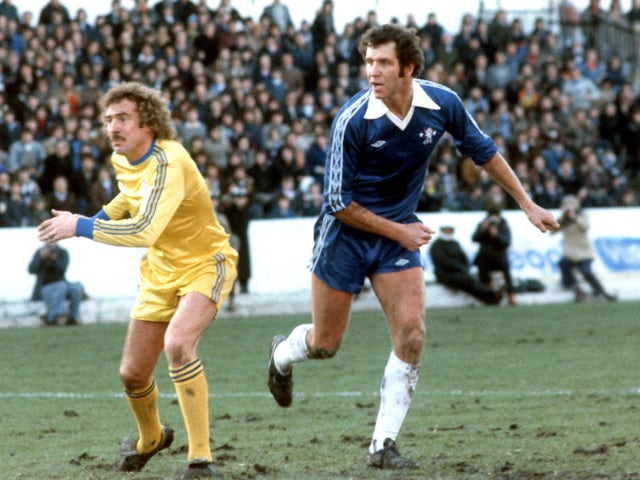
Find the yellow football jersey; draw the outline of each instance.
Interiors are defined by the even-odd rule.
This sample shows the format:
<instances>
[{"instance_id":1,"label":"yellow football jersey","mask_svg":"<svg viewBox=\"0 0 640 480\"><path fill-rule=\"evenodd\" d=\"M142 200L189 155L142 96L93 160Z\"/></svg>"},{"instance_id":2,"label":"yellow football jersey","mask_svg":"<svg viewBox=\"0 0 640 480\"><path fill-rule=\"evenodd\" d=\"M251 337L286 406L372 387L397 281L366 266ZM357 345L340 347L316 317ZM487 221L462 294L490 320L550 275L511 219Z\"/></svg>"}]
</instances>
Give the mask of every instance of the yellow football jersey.
<instances>
[{"instance_id":1,"label":"yellow football jersey","mask_svg":"<svg viewBox=\"0 0 640 480\"><path fill-rule=\"evenodd\" d=\"M219 223L214 211L206 184L195 163L182 145L174 140L156 140L147 154L136 162L131 163L123 156L116 154L111 156L120 192L110 203L102 208L110 219L102 219L99 215L93 219L92 239L102 243L123 246L148 247L147 254L149 263L157 273L174 274L230 248L229 235Z\"/></svg>"}]
</instances>

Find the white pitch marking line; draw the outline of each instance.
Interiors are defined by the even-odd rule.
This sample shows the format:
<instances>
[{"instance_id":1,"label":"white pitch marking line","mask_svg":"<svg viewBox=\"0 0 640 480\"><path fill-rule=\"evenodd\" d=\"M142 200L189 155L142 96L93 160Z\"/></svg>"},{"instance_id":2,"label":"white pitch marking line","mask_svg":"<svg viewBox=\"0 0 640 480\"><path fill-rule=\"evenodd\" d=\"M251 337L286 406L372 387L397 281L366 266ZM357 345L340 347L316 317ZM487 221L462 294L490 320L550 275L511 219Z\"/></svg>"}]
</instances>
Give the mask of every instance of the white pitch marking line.
<instances>
[{"instance_id":1,"label":"white pitch marking line","mask_svg":"<svg viewBox=\"0 0 640 480\"><path fill-rule=\"evenodd\" d=\"M553 397L579 395L583 396L588 395L607 396L640 395L640 388L632 389L604 390L551 390L529 391L495 391L491 390L473 391L454 390L450 391L427 391L417 392L418 396L441 397L505 397L509 398L526 397ZM0 392L0 398L23 398L27 399L54 398L89 399L114 398L124 398L124 393L88 393L66 392ZM339 392L309 393L297 392L293 396L300 397L322 398L341 397L378 397L378 392L343 391ZM244 398L271 397L268 392L238 392L236 393L209 393L210 398ZM159 395L164 398L176 398L176 394L164 393Z\"/></svg>"}]
</instances>

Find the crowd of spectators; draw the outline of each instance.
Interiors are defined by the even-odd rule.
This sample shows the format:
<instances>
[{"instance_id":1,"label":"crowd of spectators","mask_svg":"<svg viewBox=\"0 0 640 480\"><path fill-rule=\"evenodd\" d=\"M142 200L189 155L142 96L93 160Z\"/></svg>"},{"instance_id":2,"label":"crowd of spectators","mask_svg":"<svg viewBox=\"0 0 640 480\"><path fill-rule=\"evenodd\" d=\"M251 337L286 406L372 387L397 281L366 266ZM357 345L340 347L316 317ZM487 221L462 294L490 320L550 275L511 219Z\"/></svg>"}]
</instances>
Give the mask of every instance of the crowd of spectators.
<instances>
[{"instance_id":1,"label":"crowd of spectators","mask_svg":"<svg viewBox=\"0 0 640 480\"><path fill-rule=\"evenodd\" d=\"M332 118L347 98L368 85L363 64L356 47L360 35L378 20L374 10L336 30L331 0L320 1L315 17L294 25L285 2L274 0L256 20L238 11L229 0L221 0L215 9L204 0L161 0L153 4L138 0L132 9L124 9L118 0L112 0L109 11L90 22L83 8L72 14L60 0L51 0L38 12L22 10L9 0L0 0L0 226L38 225L53 207L92 216L119 191L109 163L110 147L102 128L97 102L104 90L122 81L137 80L162 90L170 105L179 137L192 155L222 211L245 204L250 218L280 218L317 215L322 202L324 160ZM606 11L594 0L586 10L577 14L574 24L566 15L560 34L539 18L531 32L524 31L521 20L500 9L490 21L463 15L458 32L446 32L433 12L423 22L411 15L401 21L416 28L422 39L426 67L423 77L446 85L458 93L481 128L493 138L535 200L544 207L557 208L566 193L578 196L584 207L636 206L640 166L640 104L627 59L606 41L606 58L592 29L610 22L640 23L640 1L634 0L632 10L622 13L617 0ZM486 200L501 195L469 160L460 156L451 138L446 137L433 157L418 210L423 211L483 210ZM571 13L571 1L562 0L562 14ZM503 196L503 208L512 208Z\"/></svg>"}]
</instances>

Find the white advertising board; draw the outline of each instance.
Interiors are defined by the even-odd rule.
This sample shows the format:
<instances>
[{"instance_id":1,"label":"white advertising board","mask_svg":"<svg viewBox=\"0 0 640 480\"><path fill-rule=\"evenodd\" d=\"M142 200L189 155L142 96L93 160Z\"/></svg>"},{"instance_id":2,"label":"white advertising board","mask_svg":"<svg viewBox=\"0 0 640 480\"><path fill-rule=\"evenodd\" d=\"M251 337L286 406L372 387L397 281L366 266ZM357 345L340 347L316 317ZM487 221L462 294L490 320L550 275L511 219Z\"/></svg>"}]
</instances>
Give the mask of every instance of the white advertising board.
<instances>
[{"instance_id":1,"label":"white advertising board","mask_svg":"<svg viewBox=\"0 0 640 480\"><path fill-rule=\"evenodd\" d=\"M250 223L252 274L249 287L251 293L268 294L309 291L310 278L307 266L312 251L314 218L302 218L287 220L259 220ZM640 298L640 208L618 208L588 210L592 225L590 234L596 254L594 269L606 283L613 282L628 290L627 297ZM80 238L72 238L60 243L70 251L71 260L67 279L82 281L93 298L135 297L138 275L138 261L145 250L137 248L112 247ZM536 278L546 283L557 282L559 275L556 264L561 252L561 235L543 234L533 228L521 211L505 211L504 215L511 227L513 239L509 254L514 278ZM35 228L0 229L0 301L17 301L29 299L35 277L27 272L27 266L34 252L39 246ZM445 223L456 227L456 235L471 260L477 250L477 245L470 240L477 223L485 216L483 212L422 214L420 219L435 230ZM422 250L425 265L425 281L433 281L433 273L427 247Z\"/></svg>"}]
</instances>

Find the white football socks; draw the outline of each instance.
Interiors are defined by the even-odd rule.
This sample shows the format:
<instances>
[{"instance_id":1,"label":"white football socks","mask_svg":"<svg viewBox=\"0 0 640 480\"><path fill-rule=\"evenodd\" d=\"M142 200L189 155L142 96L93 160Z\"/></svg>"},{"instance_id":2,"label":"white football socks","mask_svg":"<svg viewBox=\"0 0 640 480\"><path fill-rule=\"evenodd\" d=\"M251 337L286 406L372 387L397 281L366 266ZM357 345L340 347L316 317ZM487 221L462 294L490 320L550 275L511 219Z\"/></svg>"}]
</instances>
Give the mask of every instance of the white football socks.
<instances>
[{"instance_id":1,"label":"white football socks","mask_svg":"<svg viewBox=\"0 0 640 480\"><path fill-rule=\"evenodd\" d=\"M395 441L410 406L418 379L419 364L413 365L403 362L392 351L385 369L381 387L381 393L380 406L369 451L371 453L381 450L385 439L389 438Z\"/></svg>"},{"instance_id":2,"label":"white football socks","mask_svg":"<svg viewBox=\"0 0 640 480\"><path fill-rule=\"evenodd\" d=\"M274 354L274 362L277 370L282 374L286 375L291 372L294 363L306 360L309 352L306 340L307 332L314 326L311 324L302 324L293 329L287 339L279 344L276 348Z\"/></svg>"}]
</instances>

